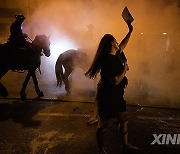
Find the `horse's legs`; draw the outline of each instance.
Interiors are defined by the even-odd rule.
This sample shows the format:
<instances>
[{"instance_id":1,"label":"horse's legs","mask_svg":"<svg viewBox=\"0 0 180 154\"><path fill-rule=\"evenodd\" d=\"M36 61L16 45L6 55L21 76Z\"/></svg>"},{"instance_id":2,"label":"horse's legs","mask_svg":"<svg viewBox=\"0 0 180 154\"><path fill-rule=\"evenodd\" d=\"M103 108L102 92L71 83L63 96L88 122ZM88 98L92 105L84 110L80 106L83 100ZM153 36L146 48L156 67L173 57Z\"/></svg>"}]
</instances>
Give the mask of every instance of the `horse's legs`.
<instances>
[{"instance_id":1,"label":"horse's legs","mask_svg":"<svg viewBox=\"0 0 180 154\"><path fill-rule=\"evenodd\" d=\"M43 97L44 96L42 91L40 91L38 84L38 82L36 76L35 71L36 70L32 71L32 78L34 83L34 87L37 95L39 96L37 97Z\"/></svg>"},{"instance_id":2,"label":"horse's legs","mask_svg":"<svg viewBox=\"0 0 180 154\"><path fill-rule=\"evenodd\" d=\"M32 76L32 74L29 70L27 74L27 75L23 84L22 88L20 92L21 100L26 100L26 93L25 92L26 88L31 76Z\"/></svg>"},{"instance_id":3,"label":"horse's legs","mask_svg":"<svg viewBox=\"0 0 180 154\"><path fill-rule=\"evenodd\" d=\"M72 73L73 69L65 68L65 72L62 76L62 78L65 84L65 89L69 94L71 91L70 92L71 88L70 83L68 78L71 73Z\"/></svg>"},{"instance_id":4,"label":"horse's legs","mask_svg":"<svg viewBox=\"0 0 180 154\"><path fill-rule=\"evenodd\" d=\"M5 98L7 98L8 94L8 93L5 87L0 83L0 95ZM2 68L0 72L0 79L10 70L7 68Z\"/></svg>"}]
</instances>

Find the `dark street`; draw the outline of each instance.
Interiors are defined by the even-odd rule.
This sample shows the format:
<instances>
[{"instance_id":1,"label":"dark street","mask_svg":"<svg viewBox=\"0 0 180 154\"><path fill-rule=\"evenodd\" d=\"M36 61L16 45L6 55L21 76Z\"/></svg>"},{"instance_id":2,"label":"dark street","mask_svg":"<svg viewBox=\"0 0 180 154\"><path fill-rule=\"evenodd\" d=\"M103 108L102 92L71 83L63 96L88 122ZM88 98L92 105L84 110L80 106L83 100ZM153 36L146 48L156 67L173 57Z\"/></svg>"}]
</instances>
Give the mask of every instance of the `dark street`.
<instances>
[{"instance_id":1,"label":"dark street","mask_svg":"<svg viewBox=\"0 0 180 154\"><path fill-rule=\"evenodd\" d=\"M48 101L46 100L30 100L23 102L11 99L6 100L0 99L0 106L0 154L20 154L29 153L38 154L42 153L47 154L71 154L75 153L80 154L93 154L97 153L97 147L95 137L95 133L97 124L87 125L87 122L92 111L92 103L74 102ZM180 111L173 109L150 108L142 107L128 106L129 120L129 138L131 144L140 148L139 153L148 154L156 154L165 153L180 154L180 145L151 145L151 143L154 139L152 134L176 134L180 133ZM118 134L116 121L114 119L111 126L107 132L106 142L105 142L108 154L117 154L121 153L121 146Z\"/></svg>"}]
</instances>

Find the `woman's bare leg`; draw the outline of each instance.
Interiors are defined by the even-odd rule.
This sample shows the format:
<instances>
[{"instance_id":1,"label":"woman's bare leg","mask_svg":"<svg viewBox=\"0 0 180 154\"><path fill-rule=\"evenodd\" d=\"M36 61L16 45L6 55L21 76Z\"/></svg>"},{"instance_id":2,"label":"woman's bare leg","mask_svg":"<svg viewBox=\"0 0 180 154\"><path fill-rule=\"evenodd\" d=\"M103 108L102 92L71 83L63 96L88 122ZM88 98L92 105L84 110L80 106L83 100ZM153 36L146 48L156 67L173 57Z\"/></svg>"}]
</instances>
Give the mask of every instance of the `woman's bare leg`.
<instances>
[{"instance_id":1,"label":"woman's bare leg","mask_svg":"<svg viewBox=\"0 0 180 154\"><path fill-rule=\"evenodd\" d=\"M95 100L93 104L93 114L90 118L87 123L90 125L94 124L94 123L98 122L98 103L97 96L96 94Z\"/></svg>"},{"instance_id":2,"label":"woman's bare leg","mask_svg":"<svg viewBox=\"0 0 180 154\"><path fill-rule=\"evenodd\" d=\"M127 112L122 112L118 114L118 120L120 125L119 130L120 135L121 133L122 139L121 137L122 141L122 144L123 148L122 146L123 153L127 154L139 151L139 148L137 147L132 146L129 144L128 137L128 119Z\"/></svg>"},{"instance_id":3,"label":"woman's bare leg","mask_svg":"<svg viewBox=\"0 0 180 154\"><path fill-rule=\"evenodd\" d=\"M96 138L98 146L99 152L105 151L104 150L104 134L106 130L109 125L109 121L105 120L101 120L100 118L98 125L96 133Z\"/></svg>"},{"instance_id":4,"label":"woman's bare leg","mask_svg":"<svg viewBox=\"0 0 180 154\"><path fill-rule=\"evenodd\" d=\"M90 124L90 125L95 123L98 122L98 93L99 89L101 86L101 81L100 79L97 85L97 90L94 102L93 109L93 114L91 118L89 119L88 124Z\"/></svg>"},{"instance_id":5,"label":"woman's bare leg","mask_svg":"<svg viewBox=\"0 0 180 154\"><path fill-rule=\"evenodd\" d=\"M120 126L119 130L118 130L121 135L122 139L122 142L123 146L127 146L129 144L128 141L128 119L127 112L120 112L118 115L118 121L120 125Z\"/></svg>"}]
</instances>

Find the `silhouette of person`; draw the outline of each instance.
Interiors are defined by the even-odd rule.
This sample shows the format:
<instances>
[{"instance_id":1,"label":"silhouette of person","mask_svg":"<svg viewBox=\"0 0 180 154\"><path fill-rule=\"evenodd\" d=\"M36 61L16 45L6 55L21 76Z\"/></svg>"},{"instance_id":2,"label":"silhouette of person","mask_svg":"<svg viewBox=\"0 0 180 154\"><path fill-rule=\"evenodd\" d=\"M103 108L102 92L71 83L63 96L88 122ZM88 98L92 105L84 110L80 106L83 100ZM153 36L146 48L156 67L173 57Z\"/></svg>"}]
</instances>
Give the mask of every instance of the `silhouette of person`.
<instances>
[{"instance_id":1,"label":"silhouette of person","mask_svg":"<svg viewBox=\"0 0 180 154\"><path fill-rule=\"evenodd\" d=\"M96 92L96 94L93 106L93 113L89 120L87 122L88 125L91 125L97 122L98 122L98 97L97 99L98 94ZM119 60L120 60L124 63L128 62L127 61L126 57L124 53L125 52L117 52L116 55L118 56ZM125 79L127 79L126 77L123 81L126 86L128 84L128 80ZM97 85L98 88L101 83L101 81L100 79Z\"/></svg>"},{"instance_id":2,"label":"silhouette of person","mask_svg":"<svg viewBox=\"0 0 180 154\"><path fill-rule=\"evenodd\" d=\"M81 44L82 48L87 50L90 51L91 51L95 43L94 36L94 25L93 24L89 24L87 27L87 32L86 30L82 37L82 41Z\"/></svg>"},{"instance_id":3,"label":"silhouette of person","mask_svg":"<svg viewBox=\"0 0 180 154\"><path fill-rule=\"evenodd\" d=\"M100 72L101 77L101 81L98 83L96 100L97 98L99 120L97 129L96 133L96 137L99 150L99 154L105 154L106 152L104 146L104 133L106 129L109 125L111 119L116 118L120 126L119 132L121 133L122 137L123 151L126 152L130 151L135 148L129 145L128 136L128 118L126 108L126 102L124 98L124 89L127 85L127 78L125 75L129 68L123 51L127 44L133 30L133 26L129 22L128 26L129 28L129 32L121 42L122 43L118 44L115 38L110 34L105 34L102 38L100 42L93 62L91 66L85 75L93 79L97 77L95 76Z\"/></svg>"},{"instance_id":4,"label":"silhouette of person","mask_svg":"<svg viewBox=\"0 0 180 154\"><path fill-rule=\"evenodd\" d=\"M10 29L10 33L9 42L16 46L21 47L26 47L27 43L26 38L28 37L26 33L25 35L22 31L22 25L25 19L24 15L20 14L16 15L15 16L15 21L11 24Z\"/></svg>"},{"instance_id":5,"label":"silhouette of person","mask_svg":"<svg viewBox=\"0 0 180 154\"><path fill-rule=\"evenodd\" d=\"M93 24L90 24L87 26L88 30L86 32L85 36L87 39L88 40L93 40L94 35L93 37L94 33L94 28ZM87 42L86 41L86 43L87 43Z\"/></svg>"}]
</instances>

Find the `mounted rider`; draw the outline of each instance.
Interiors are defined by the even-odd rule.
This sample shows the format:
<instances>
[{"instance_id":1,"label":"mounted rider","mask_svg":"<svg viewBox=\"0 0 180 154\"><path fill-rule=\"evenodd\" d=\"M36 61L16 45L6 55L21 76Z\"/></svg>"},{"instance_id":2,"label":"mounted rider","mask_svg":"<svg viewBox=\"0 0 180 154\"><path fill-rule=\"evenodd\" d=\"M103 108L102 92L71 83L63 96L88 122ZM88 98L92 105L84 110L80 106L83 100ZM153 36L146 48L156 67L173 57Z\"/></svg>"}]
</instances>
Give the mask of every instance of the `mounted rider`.
<instances>
[{"instance_id":1,"label":"mounted rider","mask_svg":"<svg viewBox=\"0 0 180 154\"><path fill-rule=\"evenodd\" d=\"M20 14L16 15L15 16L15 21L11 24L10 29L10 36L8 40L8 42L12 44L14 46L18 47L18 50L20 47L20 49L24 48L26 49L29 42L27 42L28 35L22 32L22 25L25 19L24 15Z\"/></svg>"}]
</instances>

